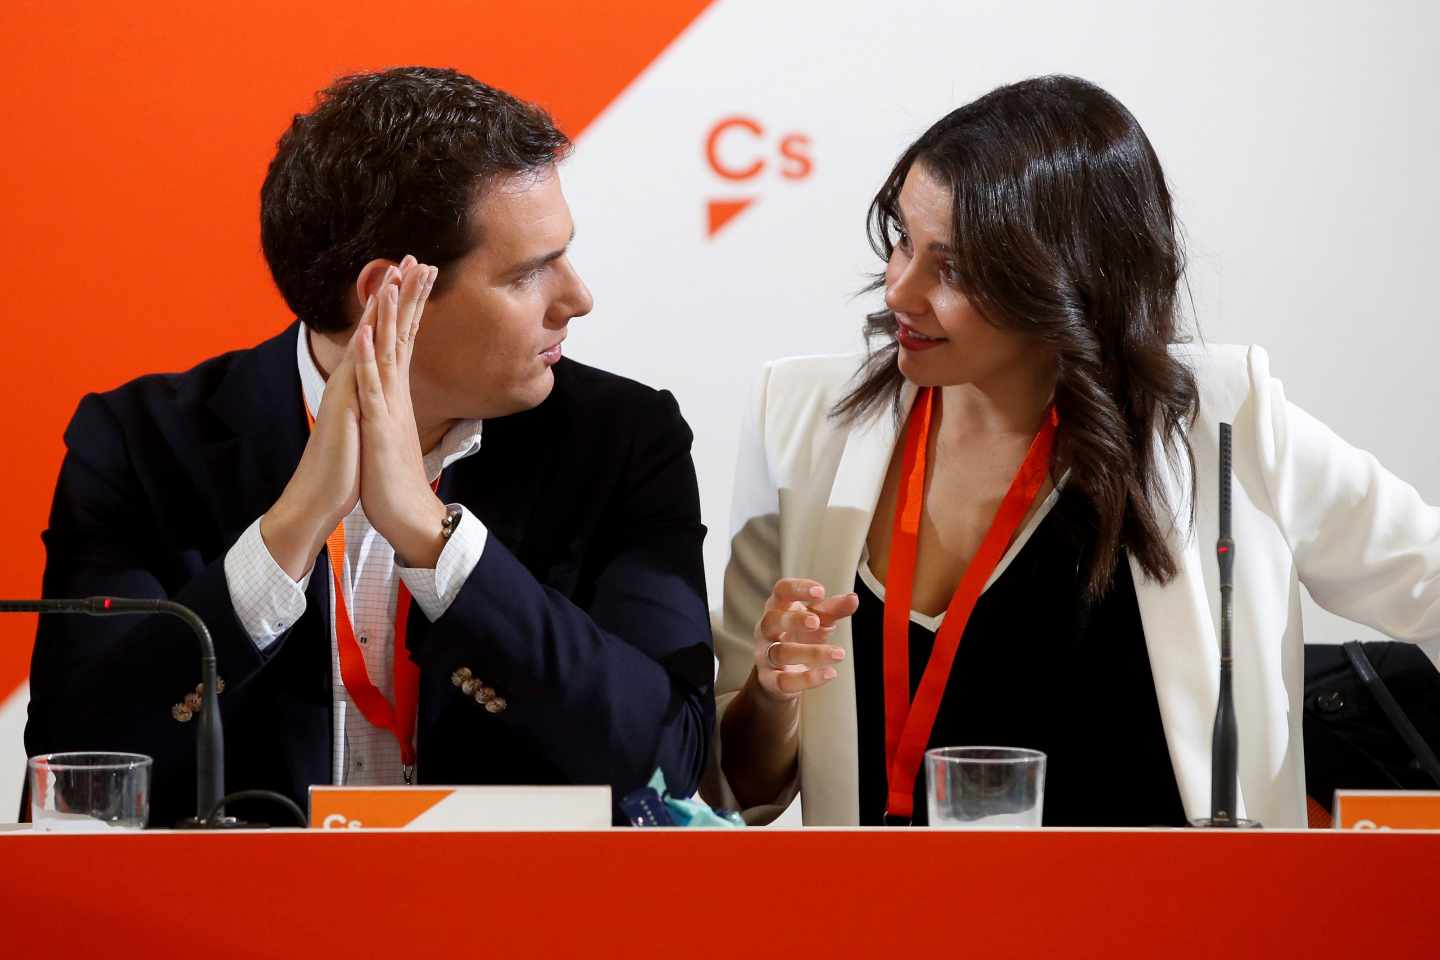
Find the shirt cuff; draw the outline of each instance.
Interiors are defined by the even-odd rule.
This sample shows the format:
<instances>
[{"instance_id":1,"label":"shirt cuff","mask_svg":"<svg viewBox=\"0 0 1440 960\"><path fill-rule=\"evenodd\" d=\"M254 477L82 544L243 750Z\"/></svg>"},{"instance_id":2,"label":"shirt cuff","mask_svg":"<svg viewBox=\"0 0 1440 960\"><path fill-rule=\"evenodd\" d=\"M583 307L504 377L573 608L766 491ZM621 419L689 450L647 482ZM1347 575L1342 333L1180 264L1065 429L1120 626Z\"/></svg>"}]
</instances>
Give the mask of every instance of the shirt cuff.
<instances>
[{"instance_id":1,"label":"shirt cuff","mask_svg":"<svg viewBox=\"0 0 1440 960\"><path fill-rule=\"evenodd\" d=\"M297 583L276 563L264 542L258 517L230 549L224 558L224 569L233 609L241 626L262 652L270 646L304 614L307 606L305 593L312 571Z\"/></svg>"},{"instance_id":2,"label":"shirt cuff","mask_svg":"<svg viewBox=\"0 0 1440 960\"><path fill-rule=\"evenodd\" d=\"M458 505L450 504L447 508L459 510L461 514L433 569L408 567L397 562L396 567L399 575L414 599L429 620L433 622L443 616L462 588L481 557L488 537L488 530L478 518Z\"/></svg>"}]
</instances>

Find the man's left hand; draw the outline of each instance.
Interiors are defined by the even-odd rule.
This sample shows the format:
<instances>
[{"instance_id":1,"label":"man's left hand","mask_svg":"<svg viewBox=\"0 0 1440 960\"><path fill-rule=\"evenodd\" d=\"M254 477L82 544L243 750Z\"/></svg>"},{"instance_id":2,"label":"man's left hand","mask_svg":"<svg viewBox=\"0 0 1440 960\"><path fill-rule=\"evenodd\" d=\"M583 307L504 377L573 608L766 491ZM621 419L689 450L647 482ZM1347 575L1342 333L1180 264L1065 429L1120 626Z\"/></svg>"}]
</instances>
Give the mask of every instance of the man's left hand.
<instances>
[{"instance_id":1,"label":"man's left hand","mask_svg":"<svg viewBox=\"0 0 1440 960\"><path fill-rule=\"evenodd\" d=\"M424 466L410 392L409 366L423 311L438 269L418 262L408 255L399 267L391 267L381 284L374 327L359 332L355 371L361 423L360 495L365 515L396 552L397 558L409 567L434 568L445 542L441 533L447 510L432 490Z\"/></svg>"}]
</instances>

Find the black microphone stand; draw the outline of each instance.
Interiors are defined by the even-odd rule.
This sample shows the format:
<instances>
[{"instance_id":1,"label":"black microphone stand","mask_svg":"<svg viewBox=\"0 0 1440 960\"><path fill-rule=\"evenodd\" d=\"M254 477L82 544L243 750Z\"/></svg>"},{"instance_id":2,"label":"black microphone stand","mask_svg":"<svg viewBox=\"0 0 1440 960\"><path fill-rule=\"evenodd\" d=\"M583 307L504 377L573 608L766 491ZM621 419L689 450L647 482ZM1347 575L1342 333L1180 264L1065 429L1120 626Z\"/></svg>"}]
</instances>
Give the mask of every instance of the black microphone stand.
<instances>
[{"instance_id":1,"label":"black microphone stand","mask_svg":"<svg viewBox=\"0 0 1440 960\"><path fill-rule=\"evenodd\" d=\"M1216 548L1221 598L1221 623L1219 689L1212 739L1211 817L1192 821L1192 826L1208 828L1259 828L1260 822L1237 817L1238 751L1238 731L1233 698L1233 572L1235 549L1231 526L1232 424L1221 423L1219 439L1219 535Z\"/></svg>"},{"instance_id":2,"label":"black microphone stand","mask_svg":"<svg viewBox=\"0 0 1440 960\"><path fill-rule=\"evenodd\" d=\"M202 651L202 675L201 708L198 712L196 766L196 815L177 824L179 829L209 829L254 826L224 815L224 804L232 798L224 794L224 749L222 724L218 701L217 660L211 635L201 618L185 605L166 600L93 597L83 599L0 600L0 613L81 614L96 616L147 614L164 614L177 617L189 626L199 641ZM290 798L268 791L242 791L246 797L262 794L285 805L303 828L307 824L304 814Z\"/></svg>"}]
</instances>

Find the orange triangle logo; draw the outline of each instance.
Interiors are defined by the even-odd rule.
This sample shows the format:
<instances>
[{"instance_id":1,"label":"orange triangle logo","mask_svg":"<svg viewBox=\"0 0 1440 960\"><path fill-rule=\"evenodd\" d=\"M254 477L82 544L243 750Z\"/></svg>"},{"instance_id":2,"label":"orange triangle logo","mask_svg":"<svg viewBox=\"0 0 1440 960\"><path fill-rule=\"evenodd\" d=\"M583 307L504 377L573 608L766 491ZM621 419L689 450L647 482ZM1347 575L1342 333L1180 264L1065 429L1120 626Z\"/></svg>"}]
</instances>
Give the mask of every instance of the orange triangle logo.
<instances>
[{"instance_id":1,"label":"orange triangle logo","mask_svg":"<svg viewBox=\"0 0 1440 960\"><path fill-rule=\"evenodd\" d=\"M707 237L713 237L736 216L754 203L757 198L751 197L737 200L710 200L707 205Z\"/></svg>"},{"instance_id":2,"label":"orange triangle logo","mask_svg":"<svg viewBox=\"0 0 1440 960\"><path fill-rule=\"evenodd\" d=\"M418 817L454 793L454 789L424 789L411 787L337 788L313 786L310 793L311 826L329 829L342 828L403 828Z\"/></svg>"}]
</instances>

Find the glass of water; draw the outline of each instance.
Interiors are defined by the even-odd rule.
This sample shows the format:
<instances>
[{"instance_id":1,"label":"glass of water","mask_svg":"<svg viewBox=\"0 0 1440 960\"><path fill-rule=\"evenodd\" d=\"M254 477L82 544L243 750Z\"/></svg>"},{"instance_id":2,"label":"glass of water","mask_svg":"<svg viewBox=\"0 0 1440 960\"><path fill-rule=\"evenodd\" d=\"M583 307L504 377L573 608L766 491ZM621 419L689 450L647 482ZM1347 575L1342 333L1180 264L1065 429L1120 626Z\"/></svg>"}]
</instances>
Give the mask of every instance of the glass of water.
<instances>
[{"instance_id":1,"label":"glass of water","mask_svg":"<svg viewBox=\"0 0 1440 960\"><path fill-rule=\"evenodd\" d=\"M925 754L929 824L933 827L952 828L1039 828L1042 823L1046 755L1039 751L1011 747L978 746L931 749Z\"/></svg>"},{"instance_id":2,"label":"glass of water","mask_svg":"<svg viewBox=\"0 0 1440 960\"><path fill-rule=\"evenodd\" d=\"M130 753L74 752L50 754L29 758L28 768L31 820L35 830L50 832L94 832L114 829L143 830L148 818L152 757Z\"/></svg>"}]
</instances>

